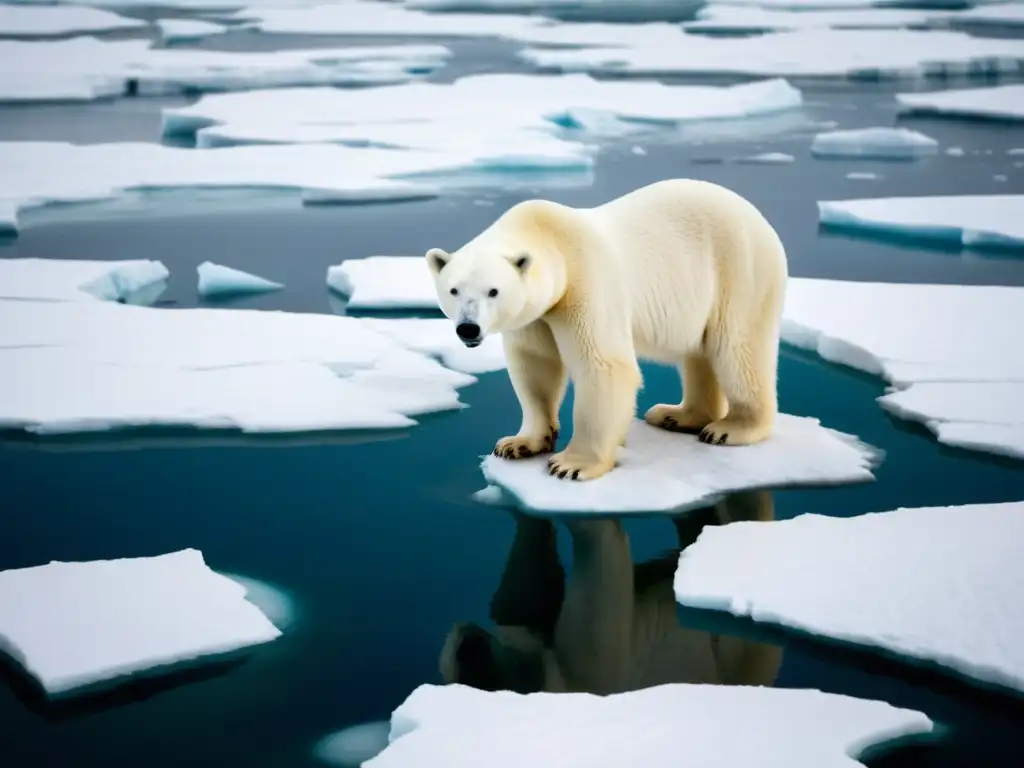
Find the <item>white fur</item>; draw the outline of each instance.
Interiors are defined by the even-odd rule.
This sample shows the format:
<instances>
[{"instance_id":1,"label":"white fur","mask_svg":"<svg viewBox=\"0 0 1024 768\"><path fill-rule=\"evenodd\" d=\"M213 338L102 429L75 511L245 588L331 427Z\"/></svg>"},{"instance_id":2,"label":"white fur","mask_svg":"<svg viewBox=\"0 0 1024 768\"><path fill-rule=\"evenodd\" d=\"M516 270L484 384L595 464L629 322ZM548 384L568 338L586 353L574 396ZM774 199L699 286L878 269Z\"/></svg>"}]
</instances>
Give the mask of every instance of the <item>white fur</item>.
<instances>
[{"instance_id":1,"label":"white fur","mask_svg":"<svg viewBox=\"0 0 1024 768\"><path fill-rule=\"evenodd\" d=\"M511 460L553 450L568 375L575 385L573 435L566 449L549 460L552 474L583 480L600 476L614 467L617 451L634 416L636 394L641 384L638 357L679 366L686 396L683 403L656 405L644 417L650 424L672 430L699 432L702 442L730 445L756 444L770 436L777 411L776 379L780 323L788 272L784 248L773 228L753 205L735 193L708 182L681 179L658 182L591 209L578 209L536 199L514 206L478 236L451 255L435 248L427 253L442 310L452 321L476 323L482 334L502 333L511 381L522 406L523 419L519 434L499 441L494 452Z\"/></svg>"}]
</instances>

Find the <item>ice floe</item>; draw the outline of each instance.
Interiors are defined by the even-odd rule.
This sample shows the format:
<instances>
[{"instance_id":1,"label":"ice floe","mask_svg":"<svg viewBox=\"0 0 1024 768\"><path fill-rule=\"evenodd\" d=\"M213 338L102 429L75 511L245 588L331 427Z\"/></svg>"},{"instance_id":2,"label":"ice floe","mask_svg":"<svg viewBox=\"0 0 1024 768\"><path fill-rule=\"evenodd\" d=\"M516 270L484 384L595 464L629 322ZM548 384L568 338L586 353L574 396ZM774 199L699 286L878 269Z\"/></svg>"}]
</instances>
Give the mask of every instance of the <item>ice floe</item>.
<instances>
[{"instance_id":1,"label":"ice floe","mask_svg":"<svg viewBox=\"0 0 1024 768\"><path fill-rule=\"evenodd\" d=\"M1024 645L1020 644L1024 615L1020 608L1019 589L1024 573L1018 545L1024 536L1024 502L932 508L905 508L844 519L810 514L779 522L745 522L705 529L696 542L682 553L674 582L678 601L687 606L719 610L827 638L877 649L908 660L942 666L979 682L1024 691ZM815 573L814 589L807 589L806 574Z\"/></svg>"},{"instance_id":2,"label":"ice floe","mask_svg":"<svg viewBox=\"0 0 1024 768\"><path fill-rule=\"evenodd\" d=\"M725 87L705 86L671 86L658 83L599 81L585 75L552 76L493 74L460 78L450 85L419 83L369 89L333 89L299 88L207 95L191 106L163 109L164 135L194 135L199 147L252 142L331 142L357 146L379 146L471 152L490 159L491 166L514 170L542 165L545 155L557 164L582 152L574 138L619 136L634 131L664 129L692 121L747 118L801 107L801 92L781 79Z\"/></svg>"},{"instance_id":3,"label":"ice floe","mask_svg":"<svg viewBox=\"0 0 1024 768\"><path fill-rule=\"evenodd\" d=\"M346 308L356 310L400 310L438 309L437 295L425 258L406 256L373 256L366 258L346 260L340 264L329 267L327 274L327 285L347 298Z\"/></svg>"},{"instance_id":4,"label":"ice floe","mask_svg":"<svg viewBox=\"0 0 1024 768\"><path fill-rule=\"evenodd\" d=\"M748 164L787 164L795 161L795 157L789 154L778 152L768 152L740 158L737 162Z\"/></svg>"},{"instance_id":5,"label":"ice floe","mask_svg":"<svg viewBox=\"0 0 1024 768\"><path fill-rule=\"evenodd\" d=\"M145 27L147 22L132 18L123 17L109 11L93 8L44 5L38 6L0 5L0 37L53 37L72 34L96 33Z\"/></svg>"},{"instance_id":6,"label":"ice floe","mask_svg":"<svg viewBox=\"0 0 1024 768\"><path fill-rule=\"evenodd\" d=\"M783 414L779 416L773 437L761 444L725 449L700 443L696 436L673 433L635 421L629 432L616 469L593 481L573 482L550 476L547 471L547 456L512 461L488 455L481 464L486 481L500 488L503 496L523 510L537 515L588 514L663 513L676 512L711 502L730 492L755 488L830 485L873 480L872 467L881 459L881 453L852 436L824 428L818 420Z\"/></svg>"},{"instance_id":7,"label":"ice floe","mask_svg":"<svg viewBox=\"0 0 1024 768\"><path fill-rule=\"evenodd\" d=\"M81 301L97 300L139 304L149 304L156 300L165 287L169 272L161 262L150 260L95 261L28 258L0 258L0 299L48 301Z\"/></svg>"},{"instance_id":8,"label":"ice floe","mask_svg":"<svg viewBox=\"0 0 1024 768\"><path fill-rule=\"evenodd\" d=\"M1020 328L1024 327L1024 289L1011 287L872 283L791 278L788 285L782 333L785 342L815 351L825 359L881 376L896 388L879 399L880 405L900 417L924 423L943 444L1024 458L1024 359L1007 351L1019 348ZM1014 390L1019 393L1015 398L1006 394Z\"/></svg>"},{"instance_id":9,"label":"ice floe","mask_svg":"<svg viewBox=\"0 0 1024 768\"><path fill-rule=\"evenodd\" d=\"M812 141L811 154L820 157L859 159L910 160L936 154L938 150L938 143L935 139L919 132L904 128L871 127L858 129L829 131L817 134Z\"/></svg>"},{"instance_id":10,"label":"ice floe","mask_svg":"<svg viewBox=\"0 0 1024 768\"><path fill-rule=\"evenodd\" d=\"M352 726L325 737L314 747L313 754L319 761L342 768L360 768L364 763L377 755L389 744L390 723L386 721L376 721Z\"/></svg>"},{"instance_id":11,"label":"ice floe","mask_svg":"<svg viewBox=\"0 0 1024 768\"><path fill-rule=\"evenodd\" d=\"M820 222L827 226L903 236L979 249L1024 249L1024 195L973 195L969 196L940 196L866 199L837 201L822 201L818 203Z\"/></svg>"},{"instance_id":12,"label":"ice floe","mask_svg":"<svg viewBox=\"0 0 1024 768\"><path fill-rule=\"evenodd\" d=\"M439 359L447 368L473 375L503 370L506 366L506 360L500 335L492 334L479 346L469 350L455 335L453 323L446 318L409 318L378 320L369 318L363 321L370 328L389 336L406 348Z\"/></svg>"},{"instance_id":13,"label":"ice floe","mask_svg":"<svg viewBox=\"0 0 1024 768\"><path fill-rule=\"evenodd\" d=\"M808 690L747 686L673 684L608 696L579 693L540 693L488 692L461 685L422 685L416 689L391 715L390 745L378 756L364 763L363 768L409 768L442 765L446 768L477 768L487 755L499 755L501 764L519 766L610 768L625 765L665 768L677 765L684 754L688 765L727 768L766 768L780 763L805 768L835 768L856 764L856 756L881 742L930 732L934 726L926 715L880 702Z\"/></svg>"},{"instance_id":14,"label":"ice floe","mask_svg":"<svg viewBox=\"0 0 1024 768\"><path fill-rule=\"evenodd\" d=\"M958 20L975 24L987 24L1011 27L1024 25L1024 3L1001 2L994 4L971 8L956 15Z\"/></svg>"},{"instance_id":15,"label":"ice floe","mask_svg":"<svg viewBox=\"0 0 1024 768\"><path fill-rule=\"evenodd\" d=\"M443 46L396 46L254 52L234 52L153 48L149 40L103 40L91 37L78 37L67 40L45 41L0 41L0 101L61 100L84 100L122 94L160 95L207 90L213 91L307 85L353 85L407 82L444 66L450 54Z\"/></svg>"},{"instance_id":16,"label":"ice floe","mask_svg":"<svg viewBox=\"0 0 1024 768\"><path fill-rule=\"evenodd\" d=\"M171 19L161 19L156 22L159 29L162 42L169 45L179 43L191 42L227 32L230 28L224 25L200 19L187 19L173 18Z\"/></svg>"},{"instance_id":17,"label":"ice floe","mask_svg":"<svg viewBox=\"0 0 1024 768\"><path fill-rule=\"evenodd\" d=\"M252 433L388 429L413 426L415 415L461 408L456 388L472 383L475 378L446 368L429 357L410 350L357 319L324 315L215 309L161 310L100 302L0 301L0 428L47 434L99 431L135 427L191 427Z\"/></svg>"},{"instance_id":18,"label":"ice floe","mask_svg":"<svg viewBox=\"0 0 1024 768\"><path fill-rule=\"evenodd\" d=\"M204 297L215 297L233 295L270 292L283 288L282 284L239 270L206 261L197 266L198 282L198 293Z\"/></svg>"},{"instance_id":19,"label":"ice floe","mask_svg":"<svg viewBox=\"0 0 1024 768\"><path fill-rule=\"evenodd\" d=\"M593 47L563 50L527 48L518 55L535 65L564 72L588 72L637 76L692 73L709 74L738 74L785 77L829 77L886 78L1018 72L1024 57L1024 47L1016 40L977 38L960 32L905 30L855 30L813 29L725 39L683 32L676 43L667 46L663 41L619 47Z\"/></svg>"},{"instance_id":20,"label":"ice floe","mask_svg":"<svg viewBox=\"0 0 1024 768\"><path fill-rule=\"evenodd\" d=\"M14 660L53 698L113 685L125 678L237 652L272 641L282 634L245 596L245 588L209 569L198 550L189 549L156 557L84 562L53 562L40 566L0 572L0 642Z\"/></svg>"},{"instance_id":21,"label":"ice floe","mask_svg":"<svg viewBox=\"0 0 1024 768\"><path fill-rule=\"evenodd\" d=\"M563 20L601 22L626 22L634 24L645 22L678 22L692 17L694 10L702 4L701 0L629 0L625 2L610 2L606 0L402 0L405 7L428 11L494 13L530 13Z\"/></svg>"},{"instance_id":22,"label":"ice floe","mask_svg":"<svg viewBox=\"0 0 1024 768\"><path fill-rule=\"evenodd\" d=\"M948 90L922 93L917 92L896 94L896 99L902 111L910 113L948 115L960 117L991 118L1011 120L1024 120L1024 84L1009 84L990 87Z\"/></svg>"},{"instance_id":23,"label":"ice floe","mask_svg":"<svg viewBox=\"0 0 1024 768\"><path fill-rule=\"evenodd\" d=\"M687 30L713 33L720 32L760 32L817 29L882 29L925 28L946 22L957 14L946 11L891 8L841 8L834 10L810 10L796 11L759 7L736 6L713 3L698 11L696 20L686 21L679 26Z\"/></svg>"}]
</instances>

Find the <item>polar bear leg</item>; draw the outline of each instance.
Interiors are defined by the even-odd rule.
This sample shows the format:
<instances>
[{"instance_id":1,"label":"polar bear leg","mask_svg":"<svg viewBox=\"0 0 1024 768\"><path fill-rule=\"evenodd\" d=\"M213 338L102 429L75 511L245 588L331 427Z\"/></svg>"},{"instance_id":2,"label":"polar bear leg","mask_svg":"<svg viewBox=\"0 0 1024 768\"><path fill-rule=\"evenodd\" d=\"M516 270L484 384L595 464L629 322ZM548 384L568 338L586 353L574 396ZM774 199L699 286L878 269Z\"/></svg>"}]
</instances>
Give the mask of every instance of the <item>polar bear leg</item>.
<instances>
[{"instance_id":1,"label":"polar bear leg","mask_svg":"<svg viewBox=\"0 0 1024 768\"><path fill-rule=\"evenodd\" d=\"M686 358L680 369L683 386L683 400L678 405L658 404L649 409L645 415L645 421L650 425L670 431L697 434L710 423L724 418L728 410L728 404L720 386L710 361L702 355L695 354Z\"/></svg>"},{"instance_id":2,"label":"polar bear leg","mask_svg":"<svg viewBox=\"0 0 1024 768\"><path fill-rule=\"evenodd\" d=\"M559 432L559 411L567 386L567 374L550 328L541 321L520 331L503 334L503 343L506 353L508 373L522 411L521 427L517 435L499 439L493 451L494 455L508 459L519 459L553 451Z\"/></svg>"}]
</instances>

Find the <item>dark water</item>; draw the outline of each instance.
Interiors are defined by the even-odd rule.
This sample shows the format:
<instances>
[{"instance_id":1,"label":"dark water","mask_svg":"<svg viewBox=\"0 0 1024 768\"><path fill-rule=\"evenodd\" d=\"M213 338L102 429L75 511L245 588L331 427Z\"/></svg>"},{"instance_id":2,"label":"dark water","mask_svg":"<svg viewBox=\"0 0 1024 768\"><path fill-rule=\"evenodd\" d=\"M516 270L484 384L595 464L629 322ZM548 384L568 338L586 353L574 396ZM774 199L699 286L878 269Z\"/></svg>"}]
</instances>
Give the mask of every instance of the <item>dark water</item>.
<instances>
[{"instance_id":1,"label":"dark water","mask_svg":"<svg viewBox=\"0 0 1024 768\"><path fill-rule=\"evenodd\" d=\"M80 560L154 555L187 547L200 548L211 567L274 584L292 599L296 618L283 637L238 667L200 681L173 680L177 686L139 702L91 701L75 712L42 708L17 685L0 685L0 766L314 765L313 744L347 725L383 719L421 682L440 682L439 654L453 622L491 623L491 605L519 527L510 513L473 504L468 496L482 486L478 457L518 425L518 408L505 374L497 372L462 391L469 410L430 417L409 431L366 443L333 438L267 442L217 437L0 444L1 570L58 560ZM415 254L431 246L456 247L516 201L538 194L574 205L592 205L659 178L690 175L728 185L761 206L787 243L793 276L867 280L1023 285L1024 261L827 235L818 231L815 200L862 196L1020 192L1022 173L1005 151L1024 144L1019 128L997 123L913 119L899 121L967 152L910 163L828 162L807 155L814 124L832 121L845 128L894 124L889 85L848 84L808 89L805 127L743 136L725 126L711 132L688 128L684 141L643 141L647 155L632 154L628 144L603 152L590 187L470 192L431 202L349 208L302 208L293 200L258 200L231 209L144 211L114 219L29 224L19 239L0 245L0 257L160 258L171 269L167 306L196 306L194 266L209 259L286 283L282 292L240 301L239 306L312 312L332 311L324 280L328 265L376 253ZM814 416L887 451L875 483L841 488L776 492L770 496L778 520L809 512L848 516L899 507L1007 501L1024 498L1024 464L941 447L924 430L890 418L873 401L884 392L882 382L786 349L780 364L780 405L786 412ZM902 749L872 761L872 766L1018 766L1024 763L1021 704L872 662L870 658L776 637L785 646L776 683L876 698L924 710L951 729L939 744ZM92 105L0 108L0 139L157 140L159 100L128 99ZM654 518L625 520L632 558L649 562L694 534L692 524ZM557 602L526 577L503 585L501 604L520 614L557 612ZM648 368L639 408L678 398L678 380L671 370ZM735 160L769 150L792 153L797 161L786 165L749 165ZM508 71L471 46L463 52L470 71ZM562 527L557 548L566 571L574 553ZM877 181L846 180L850 170L877 172Z\"/></svg>"}]
</instances>

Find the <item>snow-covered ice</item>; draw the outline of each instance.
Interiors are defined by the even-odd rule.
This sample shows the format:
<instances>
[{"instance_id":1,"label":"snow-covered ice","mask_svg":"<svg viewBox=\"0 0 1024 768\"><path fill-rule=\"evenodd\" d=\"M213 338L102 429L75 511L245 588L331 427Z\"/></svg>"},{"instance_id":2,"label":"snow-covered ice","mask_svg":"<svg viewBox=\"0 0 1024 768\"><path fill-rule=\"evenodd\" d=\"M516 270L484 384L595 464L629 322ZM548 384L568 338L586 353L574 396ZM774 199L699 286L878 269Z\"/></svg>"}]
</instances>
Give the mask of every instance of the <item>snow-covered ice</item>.
<instances>
[{"instance_id":1,"label":"snow-covered ice","mask_svg":"<svg viewBox=\"0 0 1024 768\"><path fill-rule=\"evenodd\" d=\"M685 765L695 768L763 768L785 764L794 768L849 768L867 748L902 737L929 733L934 726L925 714L874 701L809 690L746 686L670 684L609 696L580 693L542 693L486 692L465 685L420 685L392 714L389 746L380 755L364 763L363 768L412 768L443 765L447 768L476 768L488 760L510 766L544 766L550 768L618 768L625 765L653 768L674 768L685 755Z\"/></svg>"},{"instance_id":2,"label":"snow-covered ice","mask_svg":"<svg viewBox=\"0 0 1024 768\"><path fill-rule=\"evenodd\" d=\"M389 336L404 347L440 360L447 368L473 375L503 370L507 365L500 334L490 334L479 347L468 349L455 335L454 324L446 318L369 319L363 321L370 328Z\"/></svg>"},{"instance_id":3,"label":"snow-covered ice","mask_svg":"<svg viewBox=\"0 0 1024 768\"><path fill-rule=\"evenodd\" d=\"M492 162L508 169L539 164L544 156L558 157L580 155L575 136L617 136L633 131L671 128L675 124L704 120L738 119L800 108L802 94L782 79L726 87L706 86L670 86L659 83L599 81L585 75L549 76L510 74L488 74L460 78L452 84L417 83L368 89L277 89L205 96L191 106L163 109L164 135L194 135L199 146L260 142L333 142L353 145L473 151L496 158Z\"/></svg>"},{"instance_id":4,"label":"snow-covered ice","mask_svg":"<svg viewBox=\"0 0 1024 768\"><path fill-rule=\"evenodd\" d=\"M938 141L920 132L905 128L873 127L858 129L840 130L818 133L812 141L811 154L820 157L860 159L910 160L936 154L938 150Z\"/></svg>"},{"instance_id":5,"label":"snow-covered ice","mask_svg":"<svg viewBox=\"0 0 1024 768\"><path fill-rule=\"evenodd\" d=\"M939 665L976 681L1024 691L1024 614L1019 597L1024 571L1019 545L1024 536L1024 501L998 504L932 508L905 508L844 519L808 513L787 521L738 523L704 529L698 540L681 554L675 580L676 597L682 605L719 610L827 638L870 647L911 660ZM806 574L814 574L814 589L807 588Z\"/></svg>"},{"instance_id":6,"label":"snow-covered ice","mask_svg":"<svg viewBox=\"0 0 1024 768\"><path fill-rule=\"evenodd\" d=\"M314 748L313 754L319 761L341 768L359 768L367 761L379 754L388 744L390 729L390 723L386 721L375 721L348 727L321 739Z\"/></svg>"},{"instance_id":7,"label":"snow-covered ice","mask_svg":"<svg viewBox=\"0 0 1024 768\"><path fill-rule=\"evenodd\" d=\"M917 92L896 94L897 102L903 112L923 114L935 114L961 117L994 118L1009 120L1024 120L1024 84L1009 84L989 87L947 90L921 93Z\"/></svg>"},{"instance_id":8,"label":"snow-covered ice","mask_svg":"<svg viewBox=\"0 0 1024 768\"><path fill-rule=\"evenodd\" d=\"M51 37L74 34L96 33L145 27L147 23L138 19L123 17L109 11L95 8L48 5L35 6L29 5L0 5L0 37Z\"/></svg>"},{"instance_id":9,"label":"snow-covered ice","mask_svg":"<svg viewBox=\"0 0 1024 768\"><path fill-rule=\"evenodd\" d=\"M224 25L199 19L193 19L171 18L172 19L161 19L156 22L159 29L162 42L169 45L179 43L191 42L227 32L230 28Z\"/></svg>"},{"instance_id":10,"label":"snow-covered ice","mask_svg":"<svg viewBox=\"0 0 1024 768\"><path fill-rule=\"evenodd\" d=\"M724 449L699 443L696 436L672 433L635 421L628 434L626 447L621 450L618 468L595 480L573 482L549 476L546 456L511 461L488 454L481 466L486 480L502 489L502 494L522 510L539 515L583 514L670 513L709 503L730 492L755 488L827 485L872 481L872 468L881 458L880 452L851 436L822 427L819 420L780 414L773 437L761 444Z\"/></svg>"},{"instance_id":11,"label":"snow-covered ice","mask_svg":"<svg viewBox=\"0 0 1024 768\"><path fill-rule=\"evenodd\" d=\"M396 310L438 309L437 296L426 260L422 257L378 255L359 259L347 259L340 264L329 267L327 274L327 283L330 288L347 297L346 308L356 310Z\"/></svg>"},{"instance_id":12,"label":"snow-covered ice","mask_svg":"<svg viewBox=\"0 0 1024 768\"><path fill-rule=\"evenodd\" d=\"M161 262L149 260L90 261L29 258L0 258L0 300L7 299L47 301L81 301L98 300L145 304L152 303L162 291L170 273Z\"/></svg>"},{"instance_id":13,"label":"snow-covered ice","mask_svg":"<svg viewBox=\"0 0 1024 768\"><path fill-rule=\"evenodd\" d=\"M213 297L253 293L261 293L273 291L283 288L282 284L240 270L206 261L197 266L198 282L198 293L204 297Z\"/></svg>"},{"instance_id":14,"label":"snow-covered ice","mask_svg":"<svg viewBox=\"0 0 1024 768\"><path fill-rule=\"evenodd\" d=\"M994 195L938 196L923 197L877 198L837 201L819 201L818 206L820 223L829 226L892 234L961 245L973 248L1024 249L1024 195Z\"/></svg>"},{"instance_id":15,"label":"snow-covered ice","mask_svg":"<svg viewBox=\"0 0 1024 768\"><path fill-rule=\"evenodd\" d=\"M816 29L883 29L926 28L946 23L957 14L946 11L890 8L840 8L833 10L807 10L797 11L758 7L737 6L713 3L698 11L696 20L683 22L680 26L691 31L712 32L759 32Z\"/></svg>"},{"instance_id":16,"label":"snow-covered ice","mask_svg":"<svg viewBox=\"0 0 1024 768\"><path fill-rule=\"evenodd\" d=\"M189 549L161 556L89 562L51 562L46 565L0 572L0 644L51 697L67 696L85 688L93 689L118 683L120 679L218 655L233 653L276 639L281 633L245 596L245 588L208 568L200 551Z\"/></svg>"},{"instance_id":17,"label":"snow-covered ice","mask_svg":"<svg viewBox=\"0 0 1024 768\"><path fill-rule=\"evenodd\" d=\"M896 388L879 399L880 405L900 417L923 422L944 444L1024 458L1024 359L1007 351L1018 349L1024 320L1024 288L1008 287L878 283L801 279L789 280L782 333L784 341L817 352L822 358L881 376Z\"/></svg>"},{"instance_id":18,"label":"snow-covered ice","mask_svg":"<svg viewBox=\"0 0 1024 768\"><path fill-rule=\"evenodd\" d=\"M252 433L390 429L413 426L416 415L462 408L456 388L475 382L474 377L445 368L428 356L414 352L357 319L325 315L215 309L161 310L101 302L0 301L0 428L47 434L82 432L146 426L221 429Z\"/></svg>"},{"instance_id":19,"label":"snow-covered ice","mask_svg":"<svg viewBox=\"0 0 1024 768\"><path fill-rule=\"evenodd\" d=\"M153 48L149 40L103 40L91 37L77 37L66 40L42 41L0 41L0 101L65 100L84 100L133 92L144 95L174 94L199 90L214 91L308 85L353 85L407 82L427 74L443 66L451 55L447 48L437 45L360 47L262 52L217 51Z\"/></svg>"},{"instance_id":20,"label":"snow-covered ice","mask_svg":"<svg viewBox=\"0 0 1024 768\"><path fill-rule=\"evenodd\" d=\"M1024 47L1016 40L977 38L960 32L907 30L854 30L812 29L735 38L720 38L681 32L677 42L668 46L663 40L620 47L598 47L561 50L527 48L518 55L537 66L565 72L589 72L613 74L654 75L691 73L710 74L737 74L785 77L852 77L865 79L1018 72L1024 59Z\"/></svg>"}]
</instances>

